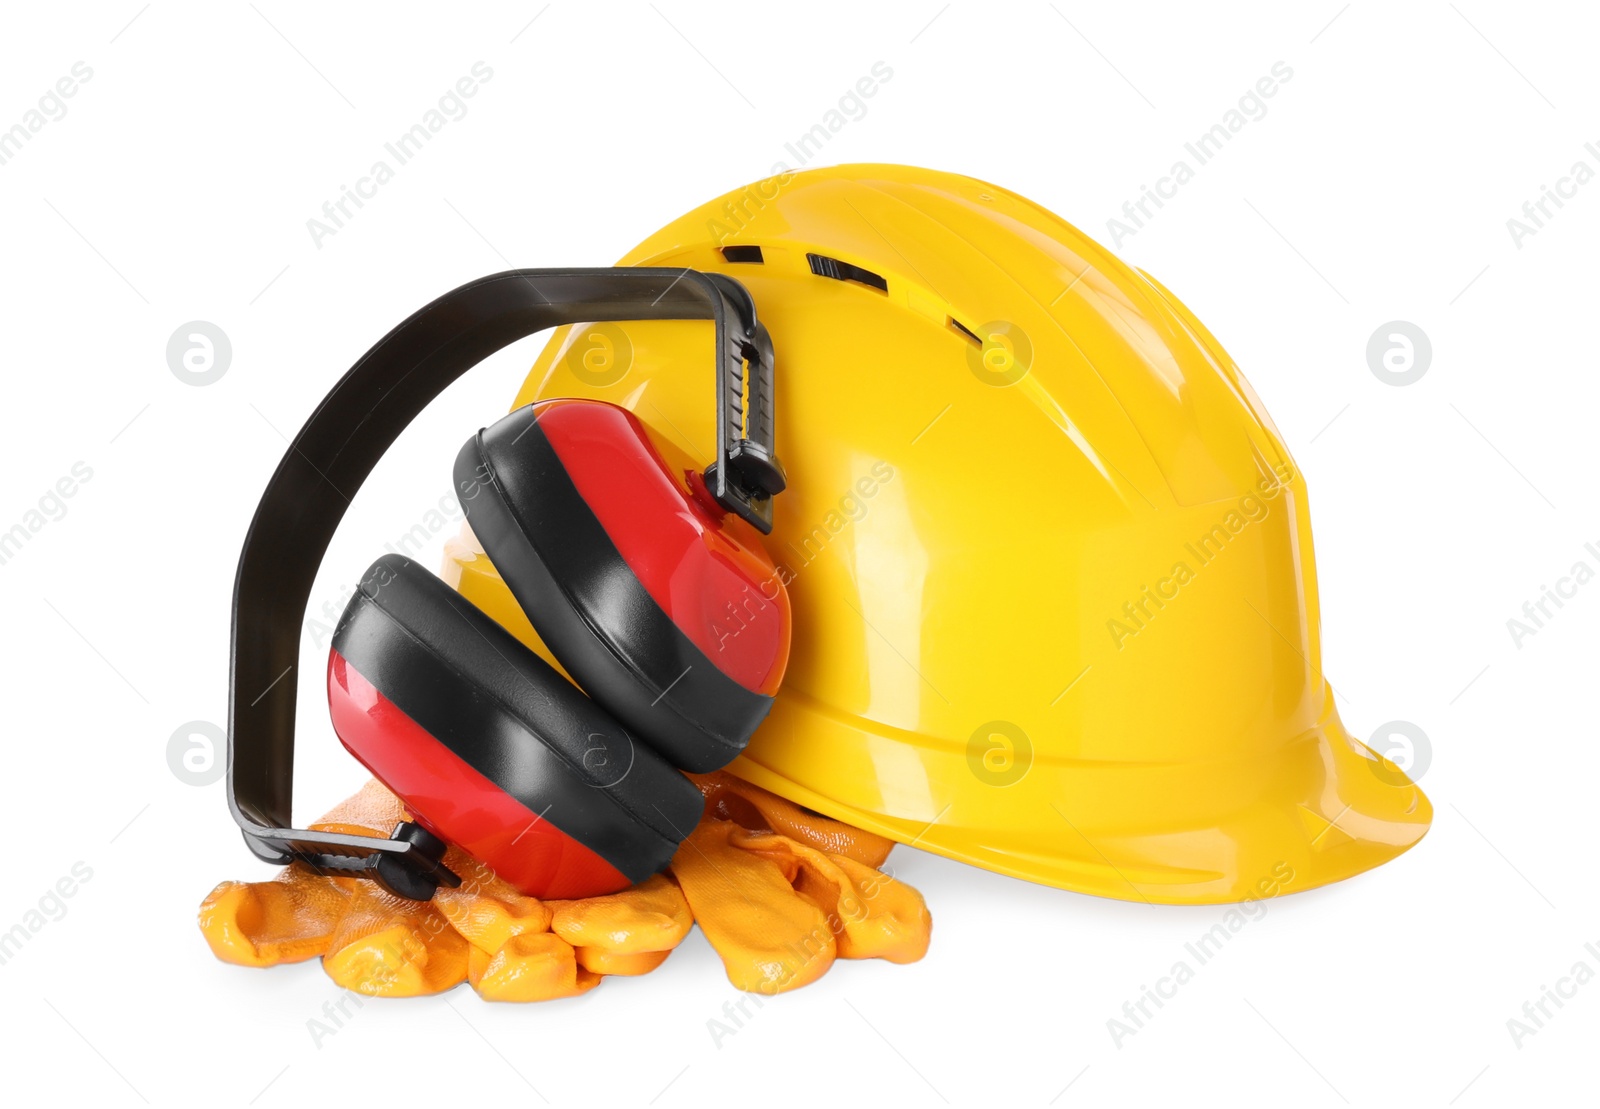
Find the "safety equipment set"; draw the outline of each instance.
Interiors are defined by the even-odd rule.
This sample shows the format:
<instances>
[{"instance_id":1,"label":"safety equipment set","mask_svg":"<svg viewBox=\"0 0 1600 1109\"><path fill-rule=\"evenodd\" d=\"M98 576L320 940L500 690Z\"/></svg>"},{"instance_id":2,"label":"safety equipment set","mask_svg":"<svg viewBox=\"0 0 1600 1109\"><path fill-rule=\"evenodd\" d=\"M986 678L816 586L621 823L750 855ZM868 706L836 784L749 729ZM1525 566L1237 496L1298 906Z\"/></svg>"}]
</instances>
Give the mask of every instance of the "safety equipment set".
<instances>
[{"instance_id":1,"label":"safety equipment set","mask_svg":"<svg viewBox=\"0 0 1600 1109\"><path fill-rule=\"evenodd\" d=\"M1176 904L1227 902L1332 883L1398 856L1427 832L1432 806L1413 782L1344 730L1322 671L1318 602L1304 479L1237 366L1174 295L1038 205L970 177L871 164L787 173L726 195L674 221L609 269L513 270L464 285L411 316L354 365L299 432L264 493L241 556L234 598L228 802L250 848L261 859L368 876L394 894L423 900L458 881L442 860L453 843L532 897L584 897L627 888L664 868L703 815L701 791L680 773L719 769L843 824L1019 878L1104 896ZM454 475L470 531L448 546L444 580L396 554L378 559L362 580L333 638L327 694L343 744L402 801L409 816L389 837L290 827L295 681L299 625L319 562L350 498L401 429L452 380L510 341L558 326L508 415L466 442ZM620 360L617 373L590 373L584 353L602 347ZM702 472L689 459L706 442L715 454ZM708 345L716 403L704 395Z\"/></svg>"}]
</instances>

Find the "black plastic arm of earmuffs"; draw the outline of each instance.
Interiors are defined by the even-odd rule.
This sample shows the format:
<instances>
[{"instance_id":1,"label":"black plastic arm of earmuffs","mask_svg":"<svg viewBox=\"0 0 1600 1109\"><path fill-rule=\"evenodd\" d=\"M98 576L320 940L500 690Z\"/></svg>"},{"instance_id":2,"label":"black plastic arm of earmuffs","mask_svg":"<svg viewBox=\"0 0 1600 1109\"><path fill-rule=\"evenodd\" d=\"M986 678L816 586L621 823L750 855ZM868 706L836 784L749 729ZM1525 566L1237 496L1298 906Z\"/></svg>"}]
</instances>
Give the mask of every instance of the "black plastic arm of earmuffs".
<instances>
[{"instance_id":1,"label":"black plastic arm of earmuffs","mask_svg":"<svg viewBox=\"0 0 1600 1109\"><path fill-rule=\"evenodd\" d=\"M771 499L786 483L773 443L773 359L771 343L745 288L734 279L685 268L621 268L506 271L467 283L419 310L372 347L336 384L295 437L260 499L240 556L233 595L227 772L229 809L256 857L279 864L297 859L321 871L361 871L400 896L427 899L439 883L459 883L441 862L445 846L419 826L402 823L390 839L291 828L295 712L301 626L317 569L346 508L372 469L409 423L448 385L492 353L523 337L563 324L663 319L701 319L715 321L717 456L706 472L706 485L720 503L766 533L771 529Z\"/></svg>"}]
</instances>

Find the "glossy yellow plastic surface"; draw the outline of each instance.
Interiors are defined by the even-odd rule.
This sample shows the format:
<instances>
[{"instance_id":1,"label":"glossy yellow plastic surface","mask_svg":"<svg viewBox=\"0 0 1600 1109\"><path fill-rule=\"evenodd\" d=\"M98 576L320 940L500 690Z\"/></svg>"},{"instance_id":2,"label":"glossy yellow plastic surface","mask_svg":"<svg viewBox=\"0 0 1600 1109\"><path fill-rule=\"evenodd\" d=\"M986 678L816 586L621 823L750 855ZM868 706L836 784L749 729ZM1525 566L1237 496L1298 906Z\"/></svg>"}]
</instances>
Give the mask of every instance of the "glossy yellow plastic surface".
<instances>
[{"instance_id":1,"label":"glossy yellow plastic surface","mask_svg":"<svg viewBox=\"0 0 1600 1109\"><path fill-rule=\"evenodd\" d=\"M733 275L749 287L777 350L777 448L790 476L767 546L787 579L795 627L789 672L771 715L732 771L784 797L858 827L1008 875L1102 896L1162 903L1215 903L1306 889L1360 873L1405 851L1428 830L1432 807L1419 789L1344 730L1322 672L1318 604L1305 481L1235 364L1173 295L1046 210L1001 188L939 172L875 164L808 171L760 182L687 214L629 253L624 264L691 267ZM659 322L562 329L539 359L515 403L556 396L596 397L623 405L703 464L713 449L708 323ZM483 556L458 543L447 571L474 601L531 642L537 641ZM881 276L887 288L815 275L806 255L824 255ZM759 246L762 263L726 261L725 246Z\"/></svg>"}]
</instances>

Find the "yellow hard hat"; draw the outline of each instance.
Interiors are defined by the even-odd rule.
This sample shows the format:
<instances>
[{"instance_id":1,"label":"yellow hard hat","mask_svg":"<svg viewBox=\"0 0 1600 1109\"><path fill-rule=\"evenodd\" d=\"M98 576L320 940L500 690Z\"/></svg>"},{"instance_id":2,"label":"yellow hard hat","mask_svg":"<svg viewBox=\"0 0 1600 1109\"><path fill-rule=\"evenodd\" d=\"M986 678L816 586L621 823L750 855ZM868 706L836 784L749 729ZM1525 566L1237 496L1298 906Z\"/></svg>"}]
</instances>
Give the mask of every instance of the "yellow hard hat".
<instances>
[{"instance_id":1,"label":"yellow hard hat","mask_svg":"<svg viewBox=\"0 0 1600 1109\"><path fill-rule=\"evenodd\" d=\"M1257 398L1220 345L1172 294L1048 211L1006 190L961 176L901 166L857 165L782 174L721 197L673 222L623 258L623 264L685 267L734 275L753 295L780 362L777 440L789 479L767 546L787 581L795 628L787 677L769 717L731 771L796 803L901 842L1016 877L1101 896L1177 904L1229 902L1310 888L1363 872L1405 851L1427 832L1433 809L1418 787L1344 729L1322 669L1318 605L1305 482ZM515 401L592 396L632 409L665 444L700 460L711 457L715 434L704 379L710 324L676 321L579 326L556 332ZM482 607L539 649L535 635L469 536L447 551L447 576Z\"/></svg>"}]
</instances>

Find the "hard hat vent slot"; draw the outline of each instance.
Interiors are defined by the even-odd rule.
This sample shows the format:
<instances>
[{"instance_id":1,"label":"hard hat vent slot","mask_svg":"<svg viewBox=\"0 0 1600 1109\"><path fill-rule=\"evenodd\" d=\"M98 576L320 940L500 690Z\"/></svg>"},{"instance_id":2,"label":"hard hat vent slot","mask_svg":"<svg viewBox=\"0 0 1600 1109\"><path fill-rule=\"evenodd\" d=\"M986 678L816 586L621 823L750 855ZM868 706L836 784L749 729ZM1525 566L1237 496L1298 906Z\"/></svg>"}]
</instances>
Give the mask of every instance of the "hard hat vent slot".
<instances>
[{"instance_id":1,"label":"hard hat vent slot","mask_svg":"<svg viewBox=\"0 0 1600 1109\"><path fill-rule=\"evenodd\" d=\"M855 282L887 293L887 281L879 274L837 259L809 252L807 258L812 274L842 281Z\"/></svg>"},{"instance_id":2,"label":"hard hat vent slot","mask_svg":"<svg viewBox=\"0 0 1600 1109\"><path fill-rule=\"evenodd\" d=\"M765 264L761 246L741 245L724 247L720 250L725 260L730 263L742 263Z\"/></svg>"},{"instance_id":3,"label":"hard hat vent slot","mask_svg":"<svg viewBox=\"0 0 1600 1109\"><path fill-rule=\"evenodd\" d=\"M947 322L949 326L975 345L981 348L983 344L981 338L972 330L953 317L947 317Z\"/></svg>"}]
</instances>

